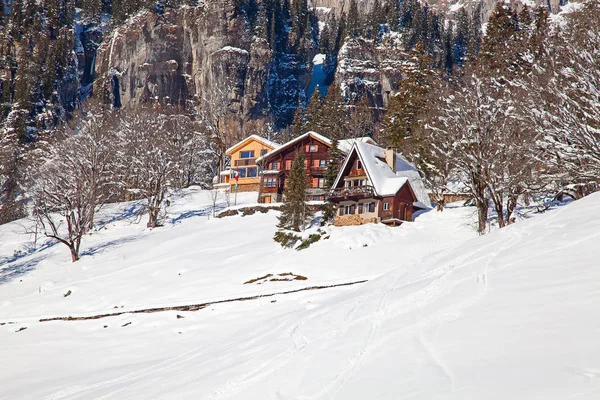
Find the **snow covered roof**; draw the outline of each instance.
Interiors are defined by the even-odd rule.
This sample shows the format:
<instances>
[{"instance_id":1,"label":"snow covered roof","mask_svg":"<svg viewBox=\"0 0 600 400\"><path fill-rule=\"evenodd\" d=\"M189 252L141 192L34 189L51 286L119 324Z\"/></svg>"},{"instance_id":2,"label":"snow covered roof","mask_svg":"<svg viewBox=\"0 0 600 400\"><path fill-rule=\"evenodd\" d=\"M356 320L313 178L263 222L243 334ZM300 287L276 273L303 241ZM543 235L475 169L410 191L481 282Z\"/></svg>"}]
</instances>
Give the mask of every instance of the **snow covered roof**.
<instances>
[{"instance_id":1,"label":"snow covered roof","mask_svg":"<svg viewBox=\"0 0 600 400\"><path fill-rule=\"evenodd\" d=\"M367 136L363 137L340 140L338 146L339 149L343 152L347 154L350 152L355 142L359 142L368 143L373 145L377 145L377 143L370 137Z\"/></svg>"},{"instance_id":2,"label":"snow covered roof","mask_svg":"<svg viewBox=\"0 0 600 400\"><path fill-rule=\"evenodd\" d=\"M408 181L417 199L414 205L421 208L426 208L431 207L430 199L422 181L419 173L415 166L406 160L403 156L396 152L396 167L394 172L385 160L386 150L378 146L356 140L342 167L334 185L336 188L342 177L345 169L351 157L352 152L355 151L360 159L371 183L375 191L378 196L390 196L395 195Z\"/></svg>"},{"instance_id":3,"label":"snow covered roof","mask_svg":"<svg viewBox=\"0 0 600 400\"><path fill-rule=\"evenodd\" d=\"M239 142L234 145L226 150L226 154L230 155L233 151L241 146L242 146L252 140L255 140L273 149L275 149L281 146L281 145L277 143L264 138L257 135L253 134Z\"/></svg>"},{"instance_id":4,"label":"snow covered roof","mask_svg":"<svg viewBox=\"0 0 600 400\"><path fill-rule=\"evenodd\" d=\"M312 131L309 131L279 146L275 149L264 156L259 157L256 161L259 162L263 160L265 156L266 157L276 154L280 151L310 136L316 139L321 142L331 146L332 140L316 132ZM348 154L352 147L355 142L358 141L368 143L376 144L376 142L369 136L357 138L340 140L338 143L338 148L344 153Z\"/></svg>"}]
</instances>

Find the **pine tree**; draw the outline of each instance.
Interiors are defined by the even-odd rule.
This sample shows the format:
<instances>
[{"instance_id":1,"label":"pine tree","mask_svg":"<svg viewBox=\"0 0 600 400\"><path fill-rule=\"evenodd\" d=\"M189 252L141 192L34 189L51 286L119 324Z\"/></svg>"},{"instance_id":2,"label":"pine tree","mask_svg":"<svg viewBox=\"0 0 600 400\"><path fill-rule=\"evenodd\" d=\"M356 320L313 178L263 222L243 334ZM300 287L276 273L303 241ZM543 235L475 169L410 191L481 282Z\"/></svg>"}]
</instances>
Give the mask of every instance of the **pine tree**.
<instances>
[{"instance_id":1,"label":"pine tree","mask_svg":"<svg viewBox=\"0 0 600 400\"><path fill-rule=\"evenodd\" d=\"M332 189L339 172L342 155L339 149L339 142L337 137L333 137L331 146L328 151L327 164L325 175L325 183L324 187L327 189ZM323 208L323 221L329 224L335 215L335 205L328 201Z\"/></svg>"},{"instance_id":2,"label":"pine tree","mask_svg":"<svg viewBox=\"0 0 600 400\"><path fill-rule=\"evenodd\" d=\"M333 137L331 146L328 152L327 164L325 176L325 188L329 189L332 188L339 172L340 164L340 160L342 156L341 152L339 149L339 142L337 137Z\"/></svg>"},{"instance_id":3,"label":"pine tree","mask_svg":"<svg viewBox=\"0 0 600 400\"><path fill-rule=\"evenodd\" d=\"M308 185L303 155L298 152L292 163L292 166L287 181L287 185L284 191L284 199L279 219L278 228L281 230L292 230L298 232L304 230L306 222L312 218L312 214L306 202L307 190Z\"/></svg>"},{"instance_id":4,"label":"pine tree","mask_svg":"<svg viewBox=\"0 0 600 400\"><path fill-rule=\"evenodd\" d=\"M470 22L468 14L463 6L460 10L457 17L456 29L454 37L454 41L453 52L452 56L455 61L459 66L463 66L463 61L467 53L470 46Z\"/></svg>"},{"instance_id":5,"label":"pine tree","mask_svg":"<svg viewBox=\"0 0 600 400\"><path fill-rule=\"evenodd\" d=\"M477 55L480 51L482 34L482 19L481 21L482 5L479 1L474 8L472 17L470 21L469 30L469 41L467 51L467 60L474 60Z\"/></svg>"},{"instance_id":6,"label":"pine tree","mask_svg":"<svg viewBox=\"0 0 600 400\"><path fill-rule=\"evenodd\" d=\"M411 62L412 66L405 71L406 77L401 83L398 93L391 99L382 123L383 127L382 131L385 145L390 147L401 148L406 152L411 151L415 144L413 140L417 132L425 126L424 113L427 108L427 96L436 77L433 67L434 62L424 50L420 42L411 53Z\"/></svg>"},{"instance_id":7,"label":"pine tree","mask_svg":"<svg viewBox=\"0 0 600 400\"><path fill-rule=\"evenodd\" d=\"M321 111L322 105L322 99L319 92L319 87L317 86L314 91L309 101L304 113L304 118L306 122L303 127L304 131L314 131L320 133L323 126L323 120L327 116L323 116Z\"/></svg>"},{"instance_id":8,"label":"pine tree","mask_svg":"<svg viewBox=\"0 0 600 400\"><path fill-rule=\"evenodd\" d=\"M356 0L351 0L347 19L347 25L349 29L348 34L353 38L360 36L361 32L361 20L359 15L358 8Z\"/></svg>"},{"instance_id":9,"label":"pine tree","mask_svg":"<svg viewBox=\"0 0 600 400\"><path fill-rule=\"evenodd\" d=\"M334 137L340 139L344 139L348 137L348 115L346 109L345 102L340 89L335 81L328 87L328 92L324 99L319 113L323 116L321 120L321 129L323 134L329 137Z\"/></svg>"},{"instance_id":10,"label":"pine tree","mask_svg":"<svg viewBox=\"0 0 600 400\"><path fill-rule=\"evenodd\" d=\"M299 102L294 115L292 123L290 127L293 137L297 137L301 135L306 132L306 120L304 114L304 110L302 106L301 102Z\"/></svg>"}]
</instances>

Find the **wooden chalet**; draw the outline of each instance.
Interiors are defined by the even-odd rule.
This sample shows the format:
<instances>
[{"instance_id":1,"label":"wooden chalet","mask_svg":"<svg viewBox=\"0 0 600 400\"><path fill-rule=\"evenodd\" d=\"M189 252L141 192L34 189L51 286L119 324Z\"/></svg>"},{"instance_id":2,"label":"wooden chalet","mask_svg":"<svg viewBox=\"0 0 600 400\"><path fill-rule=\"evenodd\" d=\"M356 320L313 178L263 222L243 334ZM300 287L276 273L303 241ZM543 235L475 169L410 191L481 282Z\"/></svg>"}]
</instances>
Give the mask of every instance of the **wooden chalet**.
<instances>
[{"instance_id":1,"label":"wooden chalet","mask_svg":"<svg viewBox=\"0 0 600 400\"><path fill-rule=\"evenodd\" d=\"M394 226L399 225L406 221L412 221L413 211L431 207L430 199L421 179L417 169L392 149L387 150L377 146L361 142L355 142L348 155L338 175L334 185L327 195L328 200L336 204L338 208L334 223L339 226L348 225L357 225L372 222L380 222Z\"/></svg>"},{"instance_id":2,"label":"wooden chalet","mask_svg":"<svg viewBox=\"0 0 600 400\"><path fill-rule=\"evenodd\" d=\"M286 178L291 168L292 162L298 152L302 153L304 157L308 183L308 200L324 200L327 192L324 188L328 154L331 144L330 139L315 132L308 132L284 144L256 160L261 167L261 181L258 202L262 203L281 202L286 184ZM350 150L354 142L375 143L371 138L365 137L364 138L350 139L338 141L340 152L344 155Z\"/></svg>"},{"instance_id":3,"label":"wooden chalet","mask_svg":"<svg viewBox=\"0 0 600 400\"><path fill-rule=\"evenodd\" d=\"M218 182L215 182L215 188L225 189L233 191L236 183L235 175L238 175L237 184L237 191L241 192L258 191L260 185L259 168L256 161L258 158L279 147L279 144L256 135L251 135L226 150L226 155L230 157L230 168L221 172L217 178Z\"/></svg>"}]
</instances>

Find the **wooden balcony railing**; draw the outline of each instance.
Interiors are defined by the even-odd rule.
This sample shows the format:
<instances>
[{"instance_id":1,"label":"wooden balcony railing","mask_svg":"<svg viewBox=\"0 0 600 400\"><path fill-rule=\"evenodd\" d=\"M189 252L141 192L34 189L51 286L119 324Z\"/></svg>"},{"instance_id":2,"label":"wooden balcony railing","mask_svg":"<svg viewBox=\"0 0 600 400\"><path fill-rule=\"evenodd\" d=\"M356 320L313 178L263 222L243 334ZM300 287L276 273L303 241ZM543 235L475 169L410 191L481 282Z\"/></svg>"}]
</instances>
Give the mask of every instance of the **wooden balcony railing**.
<instances>
[{"instance_id":1,"label":"wooden balcony railing","mask_svg":"<svg viewBox=\"0 0 600 400\"><path fill-rule=\"evenodd\" d=\"M327 167L315 167L313 166L309 168L307 172L310 174L317 175L324 175L326 172Z\"/></svg>"},{"instance_id":2,"label":"wooden balcony railing","mask_svg":"<svg viewBox=\"0 0 600 400\"><path fill-rule=\"evenodd\" d=\"M234 165L235 166L247 166L252 165L252 166L256 165L256 159L254 158L250 158L252 159L245 159L235 160Z\"/></svg>"},{"instance_id":3,"label":"wooden balcony railing","mask_svg":"<svg viewBox=\"0 0 600 400\"><path fill-rule=\"evenodd\" d=\"M346 187L335 189L330 190L327 194L327 198L332 200L353 199L372 197L376 194L373 187L369 185L364 185L362 186Z\"/></svg>"}]
</instances>

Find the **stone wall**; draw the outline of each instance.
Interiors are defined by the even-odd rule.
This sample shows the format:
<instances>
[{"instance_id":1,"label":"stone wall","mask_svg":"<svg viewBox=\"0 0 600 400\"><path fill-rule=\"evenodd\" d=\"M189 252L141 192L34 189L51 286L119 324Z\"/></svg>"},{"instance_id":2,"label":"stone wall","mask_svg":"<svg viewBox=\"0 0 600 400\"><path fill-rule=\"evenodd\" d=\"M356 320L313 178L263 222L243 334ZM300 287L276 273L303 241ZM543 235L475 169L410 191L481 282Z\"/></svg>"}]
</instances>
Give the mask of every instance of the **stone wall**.
<instances>
[{"instance_id":1,"label":"stone wall","mask_svg":"<svg viewBox=\"0 0 600 400\"><path fill-rule=\"evenodd\" d=\"M371 218L363 219L360 215L356 214L351 214L353 215L335 216L334 221L334 226L354 226L361 225L369 223L377 223L379 219L375 218Z\"/></svg>"}]
</instances>

